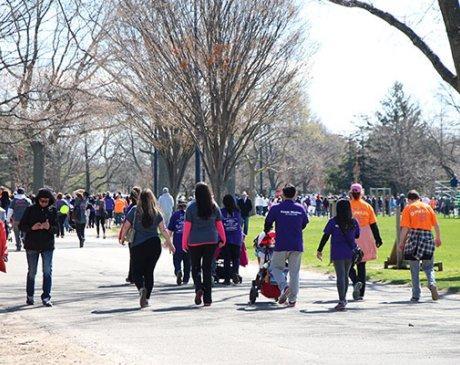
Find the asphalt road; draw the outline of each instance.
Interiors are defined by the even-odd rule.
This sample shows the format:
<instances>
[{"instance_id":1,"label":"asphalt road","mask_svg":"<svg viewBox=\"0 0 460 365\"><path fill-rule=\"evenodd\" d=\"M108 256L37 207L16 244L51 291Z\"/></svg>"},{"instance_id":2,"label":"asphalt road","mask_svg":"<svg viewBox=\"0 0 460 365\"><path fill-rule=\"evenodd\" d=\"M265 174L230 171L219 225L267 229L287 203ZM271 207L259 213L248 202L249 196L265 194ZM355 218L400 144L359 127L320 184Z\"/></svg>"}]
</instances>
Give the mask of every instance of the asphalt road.
<instances>
[{"instance_id":1,"label":"asphalt road","mask_svg":"<svg viewBox=\"0 0 460 365\"><path fill-rule=\"evenodd\" d=\"M38 304L32 307L25 307L25 293L26 261L24 252L10 252L9 273L0 277L0 320L13 316L42 331L46 331L51 338L74 344L111 363L132 364L246 364L321 364L331 363L394 364L456 363L460 357L460 295L444 295L437 303L431 300L428 290L424 287L421 304L410 304L410 287L370 284L365 302L350 301L348 311L340 313L332 312L337 296L334 278L311 272L302 272L300 296L296 308L286 308L261 297L254 306L247 305L250 281L256 272L255 266L240 270L245 282L241 286L218 287L213 290L213 304L211 308L196 307L193 303L194 293L192 285L177 287L173 275L172 256L164 249L155 273L155 286L150 308L139 310L136 287L124 284L128 262L128 250L118 245L114 239L98 240L91 234L83 250L77 247L75 235L58 240L54 258L53 287L54 308L46 308ZM41 276L37 275L36 303L40 301ZM8 337L8 324L3 335ZM306 249L311 256L311 246Z\"/></svg>"}]
</instances>

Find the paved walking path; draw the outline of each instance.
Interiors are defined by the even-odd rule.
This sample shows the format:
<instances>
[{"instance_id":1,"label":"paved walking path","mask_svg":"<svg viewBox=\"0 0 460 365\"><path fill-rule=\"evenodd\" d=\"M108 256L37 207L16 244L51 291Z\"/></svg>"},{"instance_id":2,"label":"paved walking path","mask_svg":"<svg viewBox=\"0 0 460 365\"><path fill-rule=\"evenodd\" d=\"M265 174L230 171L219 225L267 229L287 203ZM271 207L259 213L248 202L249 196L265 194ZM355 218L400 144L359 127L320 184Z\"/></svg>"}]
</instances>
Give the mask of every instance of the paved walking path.
<instances>
[{"instance_id":1,"label":"paved walking path","mask_svg":"<svg viewBox=\"0 0 460 365\"><path fill-rule=\"evenodd\" d=\"M174 283L172 257L164 250L156 270L156 283L150 309L139 310L136 287L124 284L128 262L128 250L118 245L114 239L98 240L91 234L83 250L78 248L75 235L57 241L54 261L53 308L46 308L37 303L34 307L25 307L25 289L26 261L24 252L10 252L9 273L0 277L0 364L17 364L21 359L38 364L44 363L197 364L304 364L349 363L376 364L401 363L428 364L434 361L439 364L455 363L460 357L460 295L447 295L437 302L432 301L426 288L420 304L409 304L410 290L407 286L370 285L365 301L355 303L351 301L347 312L337 313L332 311L337 295L333 278L316 273L302 272L300 297L296 308L285 308L261 297L255 306L248 306L249 283L256 271L256 266L242 269L244 285L214 288L212 308L198 308L193 305L193 286L177 287ZM41 277L37 274L37 288L41 288ZM41 292L36 291L36 303Z\"/></svg>"}]
</instances>

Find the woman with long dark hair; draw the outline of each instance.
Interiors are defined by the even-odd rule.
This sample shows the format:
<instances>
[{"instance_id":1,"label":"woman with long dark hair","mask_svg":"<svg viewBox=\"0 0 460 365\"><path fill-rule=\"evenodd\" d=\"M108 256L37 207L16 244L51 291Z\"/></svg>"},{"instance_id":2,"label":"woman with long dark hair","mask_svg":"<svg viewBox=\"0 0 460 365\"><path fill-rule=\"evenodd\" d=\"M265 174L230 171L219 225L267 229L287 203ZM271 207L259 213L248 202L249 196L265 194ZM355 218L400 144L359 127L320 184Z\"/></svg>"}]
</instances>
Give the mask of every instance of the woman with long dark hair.
<instances>
[{"instance_id":1,"label":"woman with long dark hair","mask_svg":"<svg viewBox=\"0 0 460 365\"><path fill-rule=\"evenodd\" d=\"M240 211L233 196L229 194L224 196L223 201L224 208L221 209L222 219L226 237L226 244L222 251L222 253L224 260L224 273L225 277L224 281L224 285L229 285L232 278L234 284L239 284L239 271L241 247L243 240L242 223L242 219Z\"/></svg>"},{"instance_id":2,"label":"woman with long dark hair","mask_svg":"<svg viewBox=\"0 0 460 365\"><path fill-rule=\"evenodd\" d=\"M129 199L130 197L130 201L129 205L125 208L124 216L125 214L125 219L122 224L122 229L128 213L132 210L131 209L136 206L141 192L141 188L137 186L136 186L131 189ZM134 284L134 281L132 273L132 250L130 246L129 248L129 252L130 256L129 263L129 270L127 278L125 280L127 283Z\"/></svg>"},{"instance_id":3,"label":"woman with long dark hair","mask_svg":"<svg viewBox=\"0 0 460 365\"><path fill-rule=\"evenodd\" d=\"M337 202L337 211L336 216L330 219L325 227L323 236L317 250L317 259L322 260L322 252L325 245L331 236L331 261L333 262L336 274L337 288L339 296L339 302L335 308L338 312L345 310L347 303L346 295L349 283L348 275L352 264L353 250L357 248L356 240L359 236L360 232L358 222L353 218L350 201L345 199L342 199Z\"/></svg>"},{"instance_id":4,"label":"woman with long dark hair","mask_svg":"<svg viewBox=\"0 0 460 365\"><path fill-rule=\"evenodd\" d=\"M119 237L125 237L127 231L132 225L134 229L134 236L130 245L132 257L132 274L134 282L139 291L141 308L145 308L149 305L149 301L154 283L154 270L157 262L161 254L161 242L158 231L159 228L165 240L165 247L169 248L170 252L175 251L164 223L162 215L157 205L156 198L150 189L146 189L141 192L137 205L130 210L122 227L122 231ZM124 244L123 238L121 238L119 243Z\"/></svg>"},{"instance_id":5,"label":"woman with long dark hair","mask_svg":"<svg viewBox=\"0 0 460 365\"><path fill-rule=\"evenodd\" d=\"M182 243L183 251L190 251L192 264L192 275L195 286L195 304L199 305L204 301L204 306L210 306L212 302L212 259L218 244L221 248L225 246L226 238L220 209L214 201L209 187L205 183L201 182L196 185L195 192L195 201L190 204L186 211Z\"/></svg>"}]
</instances>

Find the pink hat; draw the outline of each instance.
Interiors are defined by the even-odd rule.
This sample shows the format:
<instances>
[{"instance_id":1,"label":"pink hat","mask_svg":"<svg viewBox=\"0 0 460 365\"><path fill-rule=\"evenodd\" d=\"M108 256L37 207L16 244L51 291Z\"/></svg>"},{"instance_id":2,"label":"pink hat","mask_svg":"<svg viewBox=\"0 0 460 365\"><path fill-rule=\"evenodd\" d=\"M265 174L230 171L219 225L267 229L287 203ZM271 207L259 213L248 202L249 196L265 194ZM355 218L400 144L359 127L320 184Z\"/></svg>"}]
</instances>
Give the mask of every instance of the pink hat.
<instances>
[{"instance_id":1,"label":"pink hat","mask_svg":"<svg viewBox=\"0 0 460 365\"><path fill-rule=\"evenodd\" d=\"M362 185L358 183L353 183L355 184L352 184L350 188L351 192L354 192L361 193L363 188L362 189Z\"/></svg>"}]
</instances>

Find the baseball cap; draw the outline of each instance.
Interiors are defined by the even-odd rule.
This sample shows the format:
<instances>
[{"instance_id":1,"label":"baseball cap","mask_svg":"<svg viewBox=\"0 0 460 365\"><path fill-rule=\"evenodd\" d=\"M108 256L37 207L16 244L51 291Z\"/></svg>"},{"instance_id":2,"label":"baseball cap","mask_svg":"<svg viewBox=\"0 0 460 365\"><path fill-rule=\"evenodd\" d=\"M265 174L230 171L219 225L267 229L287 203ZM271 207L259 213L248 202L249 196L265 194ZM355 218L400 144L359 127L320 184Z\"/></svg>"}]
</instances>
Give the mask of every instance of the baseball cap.
<instances>
[{"instance_id":1,"label":"baseball cap","mask_svg":"<svg viewBox=\"0 0 460 365\"><path fill-rule=\"evenodd\" d=\"M350 188L351 192L361 193L362 191L362 185L358 183L353 183L355 184L352 184Z\"/></svg>"}]
</instances>

